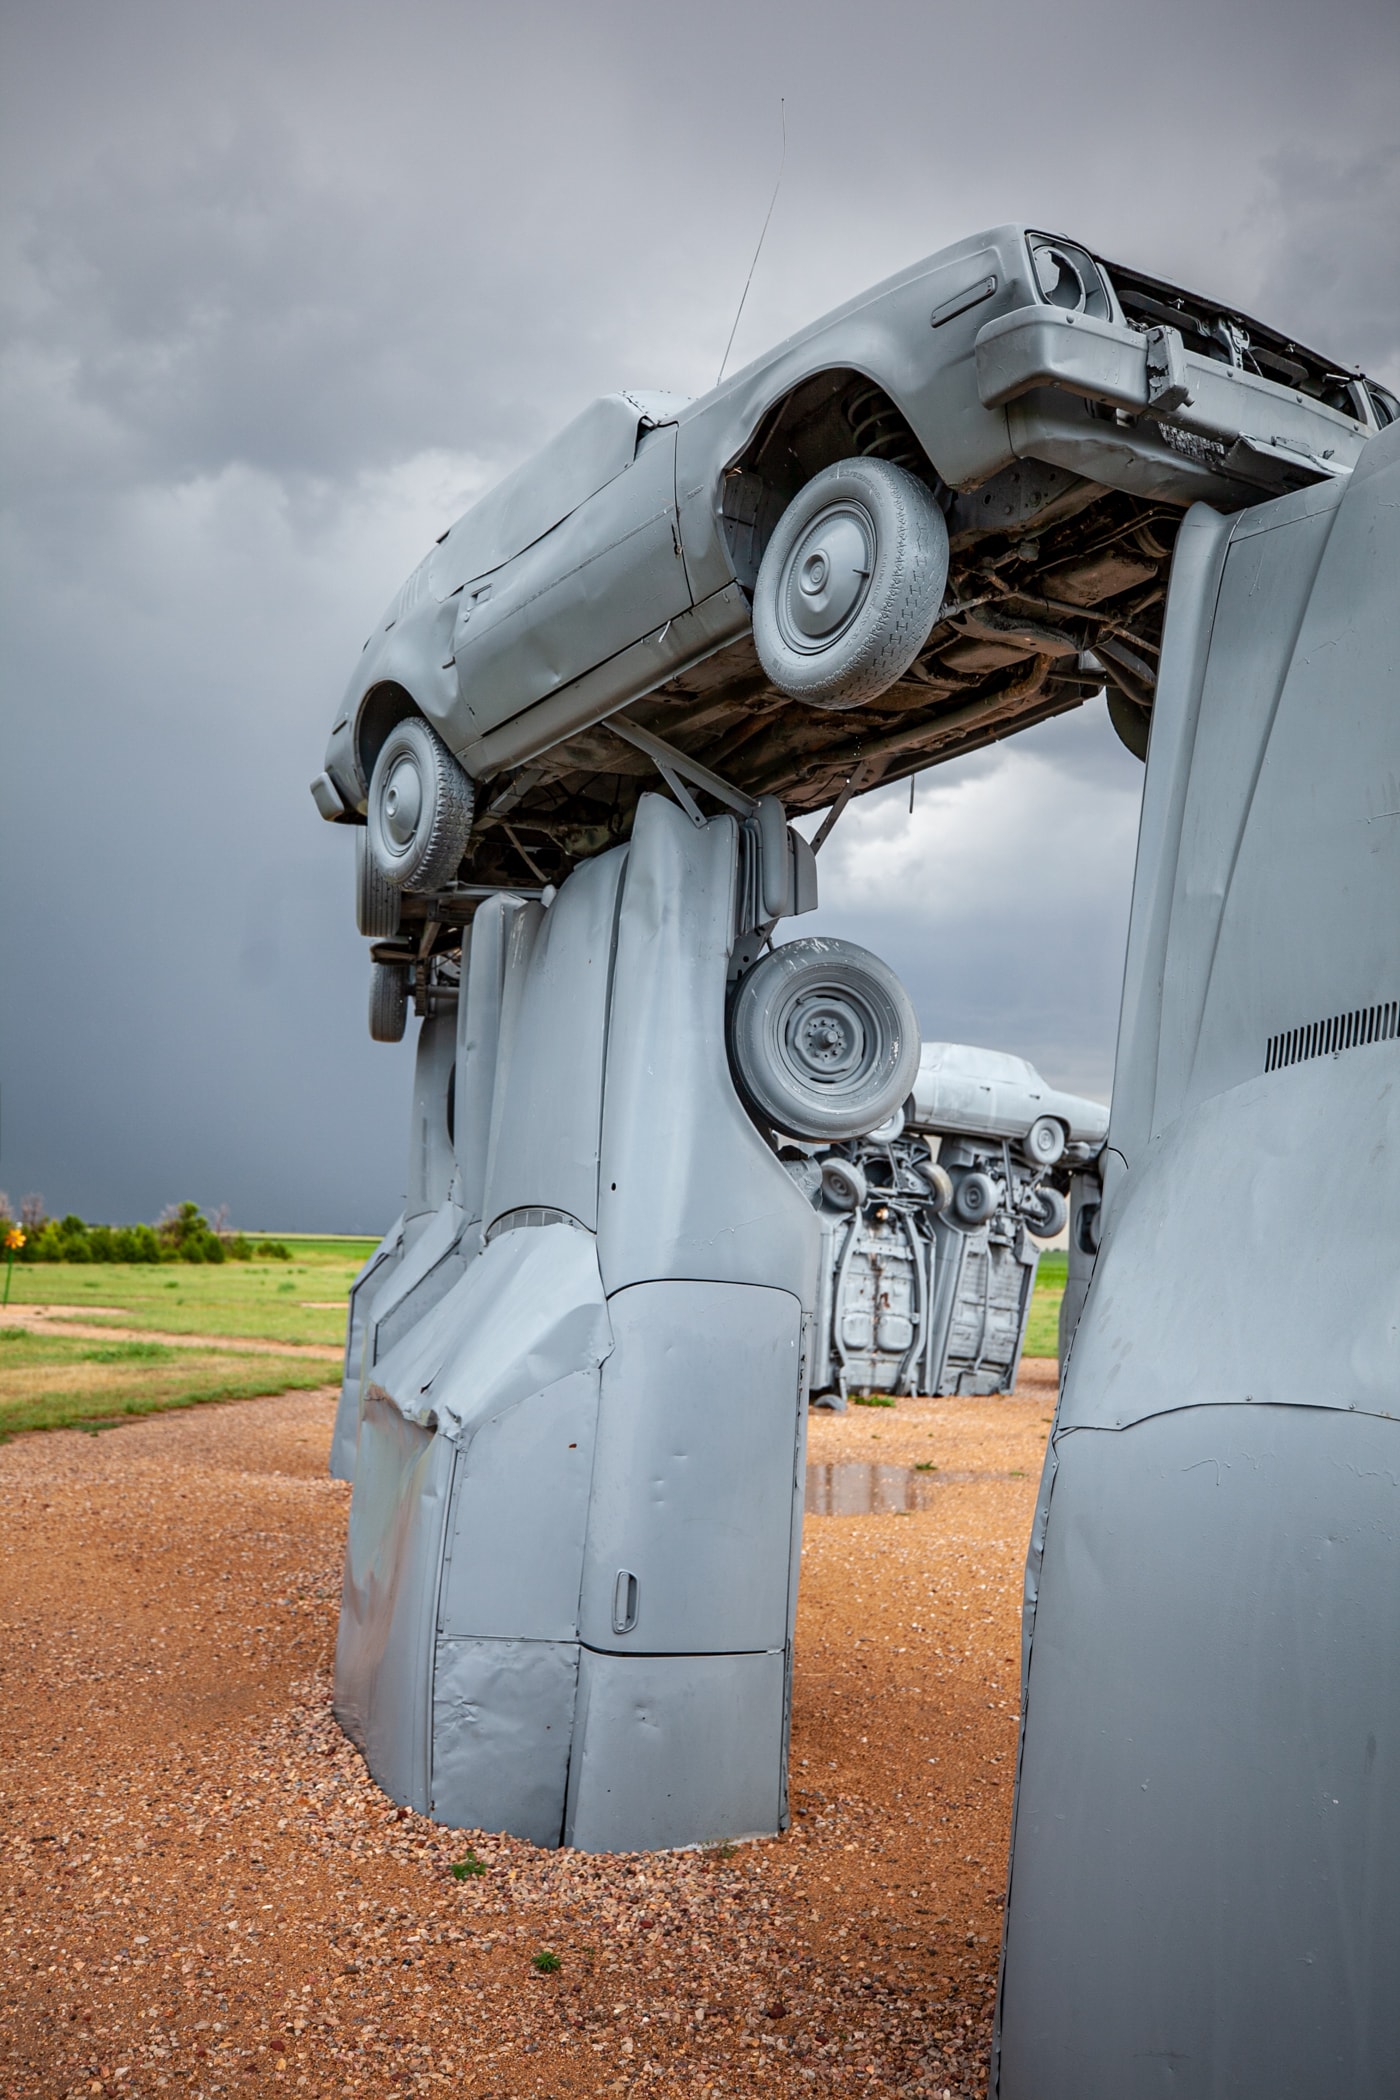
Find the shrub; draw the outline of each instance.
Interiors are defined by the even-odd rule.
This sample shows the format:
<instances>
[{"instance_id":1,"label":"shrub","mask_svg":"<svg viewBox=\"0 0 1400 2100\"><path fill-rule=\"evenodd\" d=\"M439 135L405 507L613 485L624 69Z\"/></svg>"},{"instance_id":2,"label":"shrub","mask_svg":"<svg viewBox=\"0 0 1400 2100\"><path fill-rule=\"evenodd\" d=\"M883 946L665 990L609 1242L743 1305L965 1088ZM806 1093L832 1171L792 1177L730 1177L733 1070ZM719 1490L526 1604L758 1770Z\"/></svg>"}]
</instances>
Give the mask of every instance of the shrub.
<instances>
[{"instance_id":1,"label":"shrub","mask_svg":"<svg viewBox=\"0 0 1400 2100\"><path fill-rule=\"evenodd\" d=\"M224 1245L196 1204L190 1200L180 1204L168 1206L157 1222L161 1259L178 1259L194 1263L224 1261Z\"/></svg>"},{"instance_id":2,"label":"shrub","mask_svg":"<svg viewBox=\"0 0 1400 2100\"><path fill-rule=\"evenodd\" d=\"M114 1228L112 1236L115 1260L138 1263L158 1263L161 1257L160 1241L154 1229L148 1223Z\"/></svg>"},{"instance_id":3,"label":"shrub","mask_svg":"<svg viewBox=\"0 0 1400 2100\"><path fill-rule=\"evenodd\" d=\"M287 1261L292 1258L290 1250L283 1241L275 1240L263 1240L257 1243L255 1251L257 1256L265 1259Z\"/></svg>"},{"instance_id":4,"label":"shrub","mask_svg":"<svg viewBox=\"0 0 1400 2100\"><path fill-rule=\"evenodd\" d=\"M28 1238L22 1259L38 1262L58 1262L67 1258L67 1249L57 1224L50 1220Z\"/></svg>"}]
</instances>

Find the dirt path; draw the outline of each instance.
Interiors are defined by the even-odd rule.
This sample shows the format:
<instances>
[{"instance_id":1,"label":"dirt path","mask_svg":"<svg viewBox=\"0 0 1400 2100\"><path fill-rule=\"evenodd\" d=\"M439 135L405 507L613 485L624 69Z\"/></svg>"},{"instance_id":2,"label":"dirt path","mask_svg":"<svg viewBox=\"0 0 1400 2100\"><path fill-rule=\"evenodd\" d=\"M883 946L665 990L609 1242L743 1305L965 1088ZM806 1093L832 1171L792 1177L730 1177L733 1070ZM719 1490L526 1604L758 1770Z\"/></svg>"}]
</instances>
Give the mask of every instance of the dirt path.
<instances>
[{"instance_id":1,"label":"dirt path","mask_svg":"<svg viewBox=\"0 0 1400 2100\"><path fill-rule=\"evenodd\" d=\"M1054 1382L1033 1374L1015 1401L911 1403L812 1419L812 1460L828 1464L935 1465L957 1476L919 1513L807 1520L792 1748L794 1826L783 1838L718 1855L591 1858L477 1836L482 1875L451 1876L472 1842L388 1805L330 1719L327 1698L348 1491L324 1475L334 1396L291 1396L144 1420L110 1435L22 1437L0 1451L0 1666L3 1670L0 2090L28 2095L457 2093L481 2100L574 2100L574 2096L982 2095L1014 1756L1020 1575ZM561 1963L546 1975L531 1966L544 1948Z\"/></svg>"},{"instance_id":2,"label":"dirt path","mask_svg":"<svg viewBox=\"0 0 1400 2100\"><path fill-rule=\"evenodd\" d=\"M311 1358L335 1362L343 1357L343 1349L337 1344L296 1343L217 1335L173 1334L155 1328L94 1324L67 1307L14 1306L0 1309L0 1327L16 1327L78 1339L135 1340L160 1343L170 1347ZM101 1308L85 1308L88 1314Z\"/></svg>"}]
</instances>

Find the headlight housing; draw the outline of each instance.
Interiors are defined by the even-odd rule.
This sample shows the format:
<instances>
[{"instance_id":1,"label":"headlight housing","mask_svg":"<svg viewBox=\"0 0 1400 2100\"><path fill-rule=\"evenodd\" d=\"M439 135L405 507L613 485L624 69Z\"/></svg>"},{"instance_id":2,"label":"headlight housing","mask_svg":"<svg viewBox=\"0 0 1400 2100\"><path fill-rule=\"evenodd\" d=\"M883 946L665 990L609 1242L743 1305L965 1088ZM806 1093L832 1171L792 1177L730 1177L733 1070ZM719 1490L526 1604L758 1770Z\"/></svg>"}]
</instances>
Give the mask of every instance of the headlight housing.
<instances>
[{"instance_id":1,"label":"headlight housing","mask_svg":"<svg viewBox=\"0 0 1400 2100\"><path fill-rule=\"evenodd\" d=\"M1033 276L1042 300L1067 312L1082 312L1106 321L1115 320L1114 305L1106 281L1094 260L1080 247L1055 236L1033 233L1027 236Z\"/></svg>"}]
</instances>

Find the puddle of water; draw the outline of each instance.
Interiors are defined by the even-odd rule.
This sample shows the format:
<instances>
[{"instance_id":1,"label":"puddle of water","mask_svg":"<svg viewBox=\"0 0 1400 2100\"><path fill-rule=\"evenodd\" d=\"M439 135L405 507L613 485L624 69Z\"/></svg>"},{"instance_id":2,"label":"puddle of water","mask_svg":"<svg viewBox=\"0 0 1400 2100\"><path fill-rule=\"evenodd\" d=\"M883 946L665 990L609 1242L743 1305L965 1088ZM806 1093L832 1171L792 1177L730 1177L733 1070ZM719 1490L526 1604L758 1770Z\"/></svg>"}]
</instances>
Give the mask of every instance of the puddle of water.
<instances>
[{"instance_id":1,"label":"puddle of water","mask_svg":"<svg viewBox=\"0 0 1400 2100\"><path fill-rule=\"evenodd\" d=\"M975 1482L1002 1482L1027 1477L1014 1471L940 1469L928 1472L904 1466L866 1462L809 1463L806 1468L804 1506L806 1513L826 1515L888 1514L931 1508L936 1492L945 1486Z\"/></svg>"}]
</instances>

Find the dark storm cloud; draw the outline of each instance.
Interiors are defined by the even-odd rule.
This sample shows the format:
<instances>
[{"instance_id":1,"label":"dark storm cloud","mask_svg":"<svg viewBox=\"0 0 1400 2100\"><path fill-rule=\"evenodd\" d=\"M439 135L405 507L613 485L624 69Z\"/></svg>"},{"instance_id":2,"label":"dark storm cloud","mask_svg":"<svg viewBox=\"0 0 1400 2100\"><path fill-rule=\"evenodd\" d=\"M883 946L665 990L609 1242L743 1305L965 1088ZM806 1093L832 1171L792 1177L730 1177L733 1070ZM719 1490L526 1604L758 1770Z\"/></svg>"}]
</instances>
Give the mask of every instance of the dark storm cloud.
<instances>
[{"instance_id":1,"label":"dark storm cloud","mask_svg":"<svg viewBox=\"0 0 1400 2100\"><path fill-rule=\"evenodd\" d=\"M995 3L658 6L185 5L56 0L10 13L3 67L5 569L3 1185L92 1212L148 1214L186 1190L254 1222L351 1227L386 1223L399 1179L408 1054L369 1045L363 1029L364 957L350 919L347 838L317 825L305 792L333 707L370 623L424 547L476 493L598 392L623 383L697 392L712 384L777 167L779 96L787 98L787 171L734 350L739 362L864 285L982 224L1024 215L1257 311L1339 358L1396 379L1396 11L1360 0L1332 8ZM852 810L824 853L824 922L882 949L909 979L927 1031L1023 1050L1062 1084L1107 1088L1139 778L1095 709L931 776Z\"/></svg>"}]
</instances>

